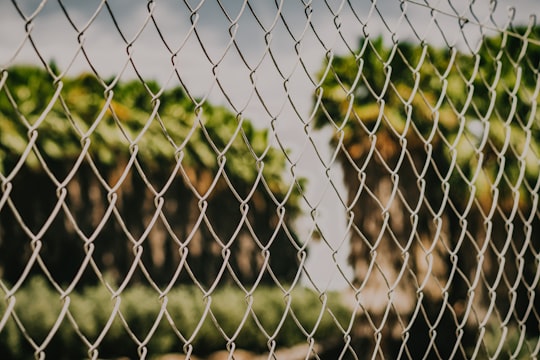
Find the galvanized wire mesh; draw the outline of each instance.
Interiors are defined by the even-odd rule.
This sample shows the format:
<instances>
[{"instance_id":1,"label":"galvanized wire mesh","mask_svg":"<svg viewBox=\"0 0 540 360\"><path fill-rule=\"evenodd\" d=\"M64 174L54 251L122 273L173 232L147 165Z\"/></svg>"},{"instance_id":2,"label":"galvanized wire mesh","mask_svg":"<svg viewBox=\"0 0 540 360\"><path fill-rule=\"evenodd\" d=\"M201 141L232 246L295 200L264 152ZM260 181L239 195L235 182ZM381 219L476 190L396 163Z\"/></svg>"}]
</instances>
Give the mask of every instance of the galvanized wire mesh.
<instances>
[{"instance_id":1,"label":"galvanized wire mesh","mask_svg":"<svg viewBox=\"0 0 540 360\"><path fill-rule=\"evenodd\" d=\"M80 354L95 359L107 356L150 358L169 352L180 358L350 359L379 358L537 358L540 350L538 300L540 274L538 189L540 185L540 121L537 108L540 90L540 29L535 22L540 6L532 0L519 3L459 1L213 1L14 1L0 3L0 284L3 300L0 316L0 352L6 357L33 355L39 359Z\"/></svg>"}]
</instances>

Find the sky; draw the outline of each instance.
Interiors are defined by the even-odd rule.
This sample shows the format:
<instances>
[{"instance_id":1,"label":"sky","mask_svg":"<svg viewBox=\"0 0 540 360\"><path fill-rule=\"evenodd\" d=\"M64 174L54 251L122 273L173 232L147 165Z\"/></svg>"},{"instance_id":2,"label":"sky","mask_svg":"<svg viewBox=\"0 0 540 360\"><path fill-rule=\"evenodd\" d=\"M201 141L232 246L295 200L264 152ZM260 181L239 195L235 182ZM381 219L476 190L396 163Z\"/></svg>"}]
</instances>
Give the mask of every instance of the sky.
<instances>
[{"instance_id":1,"label":"sky","mask_svg":"<svg viewBox=\"0 0 540 360\"><path fill-rule=\"evenodd\" d=\"M0 69L22 63L36 64L53 61L69 76L94 71L102 78L118 76L122 79L132 79L138 75L147 80L152 79L167 87L178 86L181 82L192 96L223 105L253 121L259 127L274 127L274 144L278 141L293 153L291 166L297 175L310 178L305 202L308 210L316 210L316 221L328 243L315 241L310 247L309 273L319 287L338 287L346 284L332 257L333 251L346 277L351 278L351 271L346 264L348 250L345 211L340 199L347 199L339 164L333 164L328 131L313 131L309 125L313 104L313 96L324 59L333 54L345 54L356 47L361 36L381 36L388 41L395 40L425 41L438 46L456 46L465 51L473 51L482 34L491 34L512 24L525 24L532 20L531 15L540 15L540 2L536 0L499 1L477 0L470 4L464 0L358 0L354 1L330 0L197 0L158 0L151 2L130 0L88 1L68 0L2 0L0 4ZM315 223L305 217L298 225L298 232L307 236Z\"/></svg>"}]
</instances>

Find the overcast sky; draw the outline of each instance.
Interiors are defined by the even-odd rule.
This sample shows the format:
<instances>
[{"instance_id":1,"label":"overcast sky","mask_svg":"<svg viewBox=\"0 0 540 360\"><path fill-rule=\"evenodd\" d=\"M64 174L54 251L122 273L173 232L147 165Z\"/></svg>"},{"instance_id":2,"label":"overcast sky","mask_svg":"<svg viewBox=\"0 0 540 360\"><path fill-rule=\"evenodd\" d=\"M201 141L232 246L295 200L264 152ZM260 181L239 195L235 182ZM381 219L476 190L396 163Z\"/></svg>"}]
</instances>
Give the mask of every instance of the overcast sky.
<instances>
[{"instance_id":1,"label":"overcast sky","mask_svg":"<svg viewBox=\"0 0 540 360\"><path fill-rule=\"evenodd\" d=\"M338 256L342 265L348 252L344 209L325 175L327 167L341 197L345 198L339 166L330 164L331 154L328 148L328 133L314 133L308 137L304 130L313 106L312 99L317 74L327 54L331 52L341 54L355 48L361 35L382 36L387 39L423 40L442 46L474 47L482 32L489 34L498 29L505 29L512 18L513 24L526 24L532 14L540 14L540 0L498 1L478 0L470 7L465 0L417 0L413 1L381 0L355 0L353 9L346 1L300 0L250 0L249 4L239 0L221 0L222 9L217 0L196 1L158 0L148 5L146 1L124 0L110 0L107 7L100 1L65 0L60 1L17 0L18 10L12 1L1 0L0 5L0 68L21 63L39 63L41 57L47 62L53 60L70 75L94 70L104 78L120 74L123 80L135 77L135 70L129 62L128 49L138 73L146 79L155 79L167 86L177 86L181 83L172 73L176 68L187 91L195 97L208 97L211 102L221 104L252 119L258 126L267 127L273 120L277 136L284 145L294 151L294 167L300 175L309 176L311 187L306 199L321 213L317 221L335 250L342 243ZM310 269L320 283L342 284L326 245L313 246ZM307 220L300 225L304 233L312 224ZM261 95L264 105L254 93L254 85ZM287 101L289 96L300 116ZM88 57L82 56L80 40ZM232 37L236 40L237 50L231 42ZM316 150L325 163L319 162ZM28 34L36 46L33 50Z\"/></svg>"}]
</instances>

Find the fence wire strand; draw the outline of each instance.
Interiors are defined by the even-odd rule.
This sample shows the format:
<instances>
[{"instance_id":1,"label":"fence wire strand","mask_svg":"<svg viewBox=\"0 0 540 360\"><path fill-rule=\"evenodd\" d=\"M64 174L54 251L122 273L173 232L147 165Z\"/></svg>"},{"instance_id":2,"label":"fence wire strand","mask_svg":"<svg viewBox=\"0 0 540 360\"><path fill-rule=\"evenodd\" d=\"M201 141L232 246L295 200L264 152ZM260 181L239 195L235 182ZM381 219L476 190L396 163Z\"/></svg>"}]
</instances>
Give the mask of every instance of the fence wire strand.
<instances>
[{"instance_id":1,"label":"fence wire strand","mask_svg":"<svg viewBox=\"0 0 540 360\"><path fill-rule=\"evenodd\" d=\"M59 0L13 1L0 4L0 137L0 309L0 357L45 359L61 357L165 359L165 352L180 359L462 359L537 358L540 351L539 283L540 279L540 213L538 209L540 181L540 121L537 108L540 97L540 28L535 21L540 9L533 1L506 7L506 1L304 1L150 1L133 4L104 0L77 4Z\"/></svg>"}]
</instances>

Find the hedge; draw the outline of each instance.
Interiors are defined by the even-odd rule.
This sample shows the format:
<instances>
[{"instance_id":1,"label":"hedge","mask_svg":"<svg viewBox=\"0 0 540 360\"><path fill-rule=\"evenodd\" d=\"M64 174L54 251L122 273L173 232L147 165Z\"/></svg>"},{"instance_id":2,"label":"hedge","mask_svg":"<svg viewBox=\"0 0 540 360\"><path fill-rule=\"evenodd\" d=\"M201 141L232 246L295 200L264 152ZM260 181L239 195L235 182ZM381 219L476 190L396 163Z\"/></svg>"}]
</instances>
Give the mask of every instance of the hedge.
<instances>
[{"instance_id":1,"label":"hedge","mask_svg":"<svg viewBox=\"0 0 540 360\"><path fill-rule=\"evenodd\" d=\"M89 348L77 333L81 334L91 343L95 343L105 328L114 308L116 301L120 301L119 310L110 327L97 347L99 358L128 357L138 357L141 351L147 352L148 357L174 352L179 353L187 351L186 340L192 337L200 322L200 327L190 343L194 354L202 356L214 351L226 349L227 341L222 333L231 338L240 329L234 341L236 347L256 352L266 352L274 339L277 347L286 347L305 342L310 332L317 341L343 338L340 328L347 328L352 313L342 302L338 293L331 292L322 296L306 288L291 289L289 296L277 286L261 286L253 292L251 312L245 317L251 299L240 288L231 286L217 288L209 297L205 297L203 291L193 285L182 285L174 288L161 299L156 289L138 284L126 288L116 300L104 285L88 287L82 291L69 293L69 311L45 351L47 358L62 359L88 358ZM16 303L14 313L0 331L0 359L30 359L35 352L16 323L14 316L23 325L26 332L38 345L42 343L55 323L67 298L62 300L60 294L51 287L43 277L34 277L15 294ZM138 348L136 341L144 341L160 313L161 304L165 301L168 315L164 315L145 347ZM0 305L0 319L5 313L9 301L2 301ZM321 319L317 324L323 303L327 303ZM129 332L125 327L121 318L129 325ZM206 305L211 310L204 316ZM76 326L69 320L70 315Z\"/></svg>"}]
</instances>

